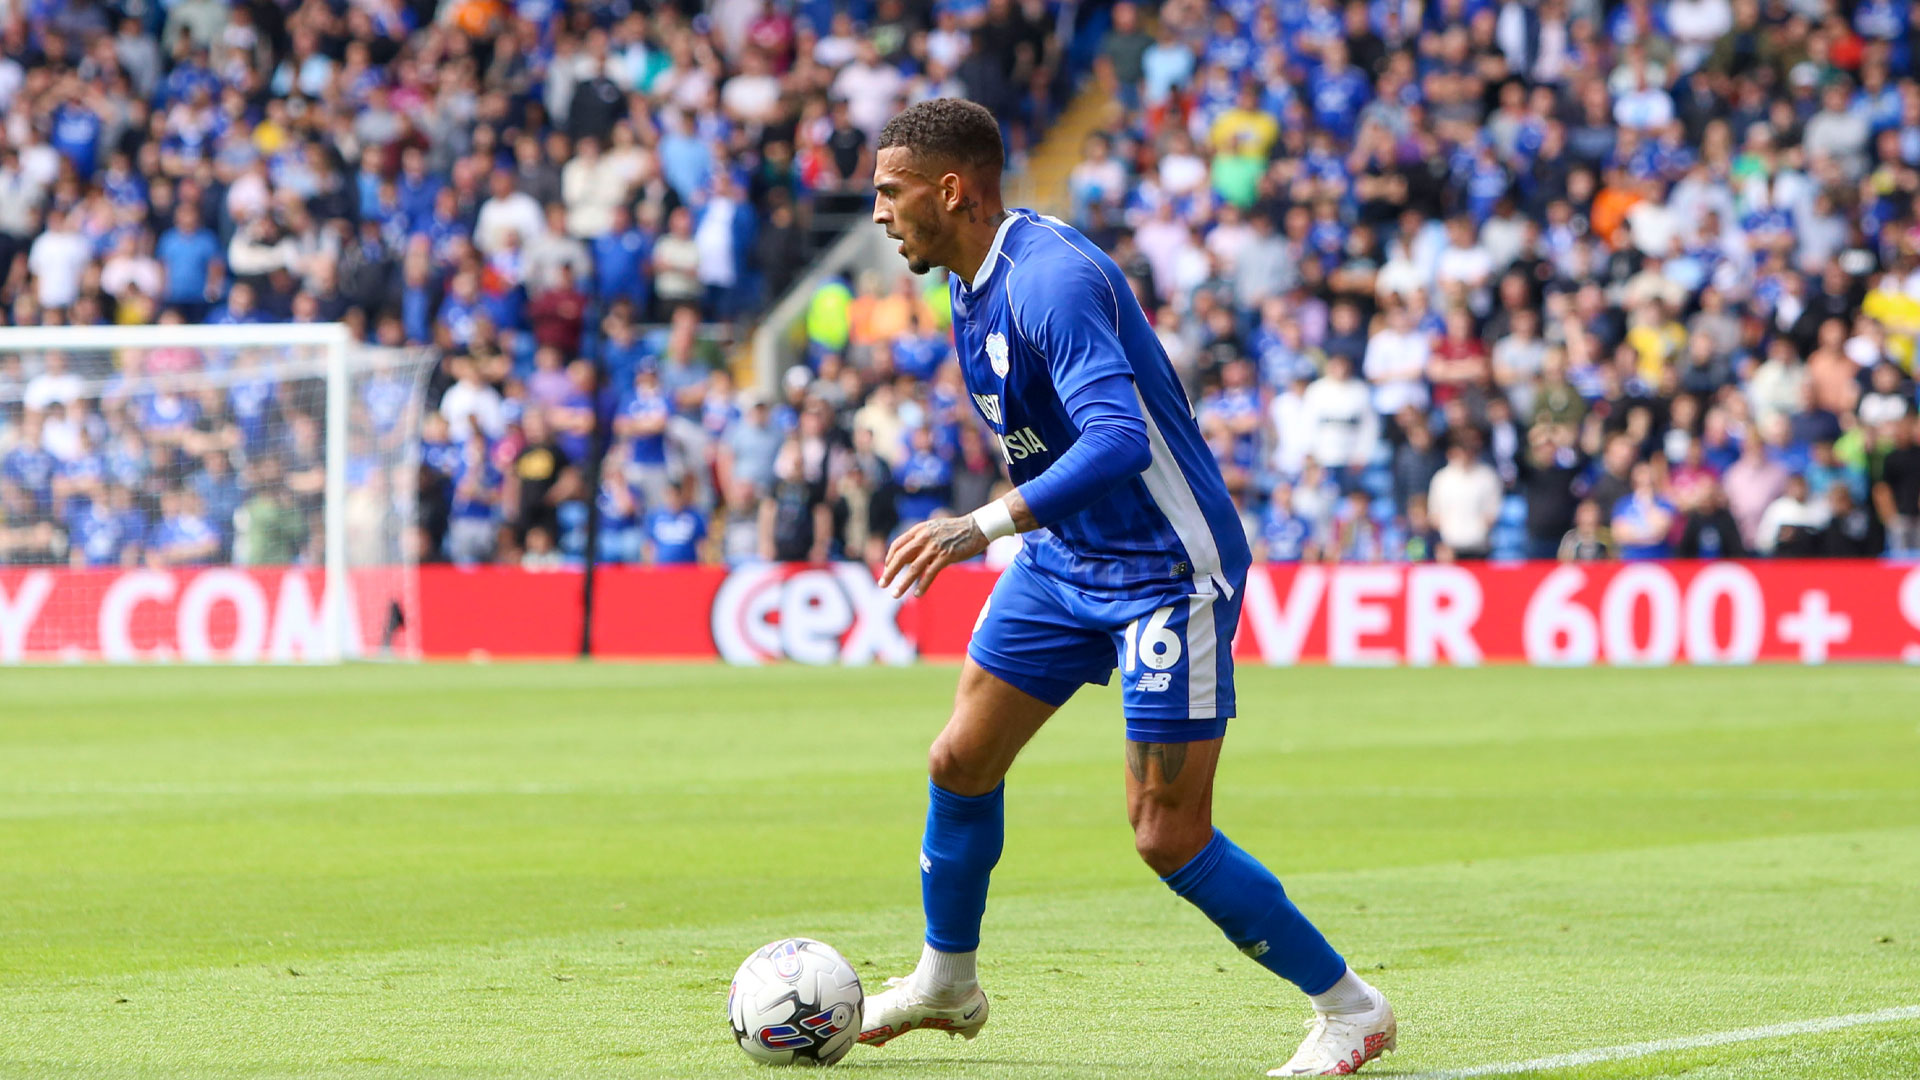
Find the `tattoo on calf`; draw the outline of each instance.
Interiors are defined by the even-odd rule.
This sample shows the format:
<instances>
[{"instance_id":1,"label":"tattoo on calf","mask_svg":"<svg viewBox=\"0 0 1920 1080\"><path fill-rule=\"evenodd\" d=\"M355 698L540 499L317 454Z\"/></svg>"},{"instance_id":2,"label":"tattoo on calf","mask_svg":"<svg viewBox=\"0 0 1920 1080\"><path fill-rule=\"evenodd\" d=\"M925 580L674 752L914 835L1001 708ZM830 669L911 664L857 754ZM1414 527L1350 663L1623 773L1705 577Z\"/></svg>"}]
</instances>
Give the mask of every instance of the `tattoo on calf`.
<instances>
[{"instance_id":1,"label":"tattoo on calf","mask_svg":"<svg viewBox=\"0 0 1920 1080\"><path fill-rule=\"evenodd\" d=\"M1188 748L1187 743L1146 743L1127 740L1126 745L1126 755L1129 768L1137 781L1144 783L1149 779L1148 761L1159 761L1161 777L1168 783L1175 781L1183 768Z\"/></svg>"}]
</instances>

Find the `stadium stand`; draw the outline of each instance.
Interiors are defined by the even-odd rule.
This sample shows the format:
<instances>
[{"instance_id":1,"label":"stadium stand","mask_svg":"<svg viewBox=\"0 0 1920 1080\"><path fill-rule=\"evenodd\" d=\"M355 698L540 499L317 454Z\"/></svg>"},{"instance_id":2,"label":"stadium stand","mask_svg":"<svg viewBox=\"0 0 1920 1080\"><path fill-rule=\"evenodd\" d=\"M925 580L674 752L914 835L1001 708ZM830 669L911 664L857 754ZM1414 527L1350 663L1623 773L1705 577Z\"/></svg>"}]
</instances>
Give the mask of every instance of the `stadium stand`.
<instances>
[{"instance_id":1,"label":"stadium stand","mask_svg":"<svg viewBox=\"0 0 1920 1080\"><path fill-rule=\"evenodd\" d=\"M711 463L723 441L746 448L754 408L734 397L727 354L742 328L828 243L870 211L870 146L881 122L905 102L948 93L994 99L1015 148L1044 126L1063 76L1061 12L1045 3L929 4L763 0L647 5L484 0L354 0L350 2L67 0L0 8L0 319L8 326L346 321L366 342L436 348L419 545L426 559L552 561L581 556L586 516L578 490L602 448L593 431L619 431L600 497L611 558L687 558L685 497L712 506ZM225 373L230 355L187 353L0 358L0 562L189 565L226 557L234 542L232 515L269 477L302 476L304 447L250 432L311 430L313 415L285 395L195 394L174 417L155 377ZM117 508L120 538L85 552L94 505ZM166 545L155 538L184 516L204 543ZM314 557L306 535L275 555L284 562Z\"/></svg>"},{"instance_id":2,"label":"stadium stand","mask_svg":"<svg viewBox=\"0 0 1920 1080\"><path fill-rule=\"evenodd\" d=\"M1626 0L1116 4L1085 11L1040 0L565 5L542 0L64 2L17 6L0 27L0 295L9 325L347 320L366 340L435 347L418 546L427 559L567 564L594 546L611 561L867 558L910 521L982 502L1002 474L950 362L943 283L906 276L829 283L806 313L812 356L775 386L737 388L729 355L738 334L840 230L865 216L873 134L900 102L960 93L993 105L1018 168L1086 72L1109 101L1062 191L1039 193L1121 262L1189 389L1264 559L1285 560L1857 554L1920 550L1920 444L1913 379L1920 310L1920 110L1911 9L1897 0ZM120 440L130 460L182 443L139 404L49 418L40 399L70 376L31 356L0 361L0 562L83 561L74 519L53 502L55 477L98 472L90 447ZM239 400L211 395L184 424L216 451L157 474L106 474L100 497L143 521L205 512L201 487L245 503L261 477L296 473L306 447L248 445ZM130 544L114 561L194 561L208 546Z\"/></svg>"},{"instance_id":3,"label":"stadium stand","mask_svg":"<svg viewBox=\"0 0 1920 1080\"><path fill-rule=\"evenodd\" d=\"M1118 4L1095 70L1112 103L1071 173L1063 211L1121 263L1187 386L1262 557L1272 561L1920 554L1913 352L1920 322L1920 106L1908 5L1703 1L1204 4L1171 0L1153 13ZM969 508L950 487L967 423L941 360L937 298L863 282L848 346L817 334L820 390L793 393L850 414L849 446L870 445L891 471L903 522L937 504Z\"/></svg>"}]
</instances>

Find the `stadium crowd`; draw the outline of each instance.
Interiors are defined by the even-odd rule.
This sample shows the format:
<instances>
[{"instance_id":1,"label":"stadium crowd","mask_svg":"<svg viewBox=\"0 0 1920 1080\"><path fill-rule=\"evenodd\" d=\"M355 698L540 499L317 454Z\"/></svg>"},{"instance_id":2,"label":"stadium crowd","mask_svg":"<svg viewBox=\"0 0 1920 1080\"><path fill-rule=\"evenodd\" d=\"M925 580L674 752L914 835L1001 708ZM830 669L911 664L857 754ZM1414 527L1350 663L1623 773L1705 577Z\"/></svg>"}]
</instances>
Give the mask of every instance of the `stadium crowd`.
<instances>
[{"instance_id":1,"label":"stadium crowd","mask_svg":"<svg viewBox=\"0 0 1920 1080\"><path fill-rule=\"evenodd\" d=\"M1911 6L1897 2L1709 0L1224 3L1167 0L1149 27L1133 4L1118 3L1097 71L1114 104L1070 177L1071 219L1121 264L1184 380L1261 557L1274 561L1530 557L1566 559L1920 553L1920 425L1915 418L1915 339L1920 330L1920 101ZM851 421L851 445L895 438L869 414L911 415L893 461L900 487L962 470L963 442L947 433L954 378L928 357L936 339L915 315L867 336L818 335L816 349L880 387ZM943 499L964 513L974 491ZM944 467L917 456L928 442Z\"/></svg>"},{"instance_id":2,"label":"stadium crowd","mask_svg":"<svg viewBox=\"0 0 1920 1080\"><path fill-rule=\"evenodd\" d=\"M813 205L837 194L862 205L877 128L907 101L957 93L994 101L1016 148L1044 125L1061 68L1055 9L1038 0L928 5L899 0L729 0L641 5L526 0L40 0L0 8L0 326L347 321L364 340L436 351L429 432L485 441L452 454L429 442L420 554L468 561L581 548L573 478L587 448L568 388L584 368L628 396L642 366L678 393L689 371L704 386L726 336L784 291L808 259ZM236 474L251 494L262 476L300 474L303 451L293 435L319 422L319 397L255 392L258 379L232 377L233 354L129 351L65 356L0 352L0 561L178 564L230 557L235 545L234 508L196 496L195 488ZM612 475L634 474L636 488L606 495L612 552L628 554L622 507L669 511L645 438L627 433ZM124 505L111 544L84 516ZM106 469L100 448L118 443L139 468ZM181 416L163 416L174 386L215 388L185 393ZM227 434L183 445L179 425ZM164 543L180 520L203 543ZM313 558L311 529L290 557ZM567 503L568 536L550 509ZM557 454L531 452L551 433Z\"/></svg>"},{"instance_id":3,"label":"stadium crowd","mask_svg":"<svg viewBox=\"0 0 1920 1080\"><path fill-rule=\"evenodd\" d=\"M1920 99L1911 8L1898 0L1385 0L1132 4L1113 5L1093 75L1112 102L1062 195L1070 217L1124 267L1181 374L1266 560L1866 554L1920 551L1920 432L1912 377L1920 315ZM0 69L0 244L13 323L347 319L370 339L439 350L428 399L417 545L422 557L560 566L581 556L591 515L601 558L655 561L870 558L907 522L979 504L1002 479L998 450L972 413L949 354L943 283L906 277L828 283L812 298L809 359L775 387L739 392L708 324L750 316L797 272L809 199L864 185L876 129L903 100L960 92L995 105L1018 163L1064 79L1046 3L716 3L708 10L553 5L545 0L274 5L195 0L125 9L72 0L8 20ZM50 478L71 467L25 400L41 360L0 359L0 537L68 535ZM209 468L174 453L164 481L129 488L148 525ZM94 435L146 436L102 409L83 419ZM210 395L202 425L244 406ZM174 558L135 543L114 558ZM256 468L244 445L227 466Z\"/></svg>"}]
</instances>

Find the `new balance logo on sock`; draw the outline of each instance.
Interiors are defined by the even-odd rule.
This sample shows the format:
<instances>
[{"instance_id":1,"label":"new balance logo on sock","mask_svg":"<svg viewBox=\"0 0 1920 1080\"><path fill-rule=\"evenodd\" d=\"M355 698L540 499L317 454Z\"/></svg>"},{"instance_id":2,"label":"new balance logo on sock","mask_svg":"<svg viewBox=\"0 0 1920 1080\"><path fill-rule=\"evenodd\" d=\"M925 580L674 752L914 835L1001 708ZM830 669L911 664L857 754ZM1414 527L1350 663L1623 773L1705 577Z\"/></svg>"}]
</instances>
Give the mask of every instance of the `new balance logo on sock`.
<instances>
[{"instance_id":1,"label":"new balance logo on sock","mask_svg":"<svg viewBox=\"0 0 1920 1080\"><path fill-rule=\"evenodd\" d=\"M1240 951L1249 958L1257 960L1269 951L1269 946L1267 940L1262 940L1240 947Z\"/></svg>"},{"instance_id":2,"label":"new balance logo on sock","mask_svg":"<svg viewBox=\"0 0 1920 1080\"><path fill-rule=\"evenodd\" d=\"M932 868L930 859L923 850L919 854L919 865L923 873L930 873Z\"/></svg>"},{"instance_id":3,"label":"new balance logo on sock","mask_svg":"<svg viewBox=\"0 0 1920 1080\"><path fill-rule=\"evenodd\" d=\"M1150 672L1142 675L1137 684L1137 690L1144 692L1164 692L1170 687L1172 672Z\"/></svg>"}]
</instances>

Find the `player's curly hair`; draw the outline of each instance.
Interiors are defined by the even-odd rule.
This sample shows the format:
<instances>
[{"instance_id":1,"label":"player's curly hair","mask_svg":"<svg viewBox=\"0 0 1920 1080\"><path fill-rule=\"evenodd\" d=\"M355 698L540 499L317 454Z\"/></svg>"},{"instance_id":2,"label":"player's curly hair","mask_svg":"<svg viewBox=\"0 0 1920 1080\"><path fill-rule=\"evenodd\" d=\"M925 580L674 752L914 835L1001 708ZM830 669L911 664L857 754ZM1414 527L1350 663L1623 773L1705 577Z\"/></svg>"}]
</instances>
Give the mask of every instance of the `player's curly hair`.
<instances>
[{"instance_id":1,"label":"player's curly hair","mask_svg":"<svg viewBox=\"0 0 1920 1080\"><path fill-rule=\"evenodd\" d=\"M999 125L993 113L980 104L959 98L937 98L910 105L888 121L881 131L877 149L906 148L916 156L925 155L989 172L996 178L1004 167L1004 153Z\"/></svg>"}]
</instances>

